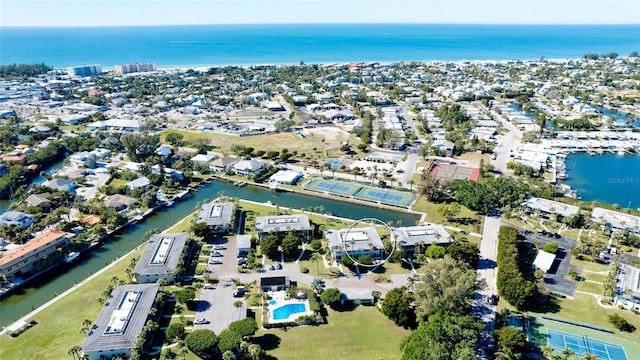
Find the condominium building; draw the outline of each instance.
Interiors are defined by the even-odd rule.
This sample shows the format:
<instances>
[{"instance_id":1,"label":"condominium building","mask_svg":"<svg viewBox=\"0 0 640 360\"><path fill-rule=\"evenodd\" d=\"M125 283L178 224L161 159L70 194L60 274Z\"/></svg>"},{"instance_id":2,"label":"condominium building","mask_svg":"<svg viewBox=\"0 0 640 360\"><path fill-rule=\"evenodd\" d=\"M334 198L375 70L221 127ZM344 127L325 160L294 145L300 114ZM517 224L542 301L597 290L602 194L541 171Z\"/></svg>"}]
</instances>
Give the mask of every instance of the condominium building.
<instances>
[{"instance_id":1,"label":"condominium building","mask_svg":"<svg viewBox=\"0 0 640 360\"><path fill-rule=\"evenodd\" d=\"M156 71L158 66L154 63L136 63L134 64L129 64L115 65L114 70L115 74L120 75L124 75L129 73L144 72Z\"/></svg>"}]
</instances>

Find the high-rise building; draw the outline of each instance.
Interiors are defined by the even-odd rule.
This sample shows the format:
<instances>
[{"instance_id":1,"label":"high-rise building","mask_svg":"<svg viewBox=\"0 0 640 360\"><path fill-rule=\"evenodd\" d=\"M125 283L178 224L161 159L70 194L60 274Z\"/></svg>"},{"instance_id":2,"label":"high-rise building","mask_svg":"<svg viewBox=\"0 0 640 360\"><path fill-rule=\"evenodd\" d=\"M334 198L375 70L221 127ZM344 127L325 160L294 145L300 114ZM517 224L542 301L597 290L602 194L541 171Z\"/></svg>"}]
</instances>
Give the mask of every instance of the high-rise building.
<instances>
[{"instance_id":1,"label":"high-rise building","mask_svg":"<svg viewBox=\"0 0 640 360\"><path fill-rule=\"evenodd\" d=\"M114 72L117 74L122 75L130 73L156 71L158 66L154 63L144 63L140 64L136 63L137 64L132 64L114 65Z\"/></svg>"},{"instance_id":2,"label":"high-rise building","mask_svg":"<svg viewBox=\"0 0 640 360\"><path fill-rule=\"evenodd\" d=\"M69 76L74 77L84 77L94 75L98 75L102 73L102 69L100 65L84 65L86 66L68 67L67 72Z\"/></svg>"}]
</instances>

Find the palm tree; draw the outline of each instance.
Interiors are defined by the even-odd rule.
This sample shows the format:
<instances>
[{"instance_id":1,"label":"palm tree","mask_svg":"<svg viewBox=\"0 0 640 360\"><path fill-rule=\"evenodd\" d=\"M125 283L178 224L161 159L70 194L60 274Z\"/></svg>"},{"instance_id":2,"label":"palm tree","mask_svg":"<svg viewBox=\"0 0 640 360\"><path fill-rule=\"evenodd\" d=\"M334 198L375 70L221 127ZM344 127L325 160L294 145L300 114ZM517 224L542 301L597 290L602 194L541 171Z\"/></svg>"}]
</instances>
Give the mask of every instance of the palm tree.
<instances>
[{"instance_id":1,"label":"palm tree","mask_svg":"<svg viewBox=\"0 0 640 360\"><path fill-rule=\"evenodd\" d=\"M92 323L89 319L85 319L82 321L82 325L80 330L86 337L87 333L91 327Z\"/></svg>"},{"instance_id":2,"label":"palm tree","mask_svg":"<svg viewBox=\"0 0 640 360\"><path fill-rule=\"evenodd\" d=\"M575 351L573 349L566 347L568 348L564 348L561 353L562 357L563 360L567 360L574 355L575 355Z\"/></svg>"},{"instance_id":3,"label":"palm tree","mask_svg":"<svg viewBox=\"0 0 640 360\"><path fill-rule=\"evenodd\" d=\"M237 358L231 350L226 350L222 355L222 360L234 360Z\"/></svg>"},{"instance_id":4,"label":"palm tree","mask_svg":"<svg viewBox=\"0 0 640 360\"><path fill-rule=\"evenodd\" d=\"M548 343L547 345L545 345L541 348L543 355L547 358L551 358L552 354L553 354L554 350Z\"/></svg>"},{"instance_id":5,"label":"palm tree","mask_svg":"<svg viewBox=\"0 0 640 360\"><path fill-rule=\"evenodd\" d=\"M587 352L582 356L581 360L598 360L598 356Z\"/></svg>"},{"instance_id":6,"label":"palm tree","mask_svg":"<svg viewBox=\"0 0 640 360\"><path fill-rule=\"evenodd\" d=\"M516 360L520 358L520 354L515 353L511 348L505 347L500 351L496 353L496 360Z\"/></svg>"},{"instance_id":7,"label":"palm tree","mask_svg":"<svg viewBox=\"0 0 640 360\"><path fill-rule=\"evenodd\" d=\"M75 359L76 355L78 355L78 359L80 359L80 357L79 353L81 349L79 346L74 346L70 348L67 353L70 355Z\"/></svg>"},{"instance_id":8,"label":"palm tree","mask_svg":"<svg viewBox=\"0 0 640 360\"><path fill-rule=\"evenodd\" d=\"M248 355L251 360L260 360L264 358L264 353L261 347L257 344L250 344L248 348Z\"/></svg>"},{"instance_id":9,"label":"palm tree","mask_svg":"<svg viewBox=\"0 0 640 360\"><path fill-rule=\"evenodd\" d=\"M322 260L323 262L323 257L320 253L316 252L313 252L310 258L310 261L316 265L316 275L319 276L319 264Z\"/></svg>"}]
</instances>

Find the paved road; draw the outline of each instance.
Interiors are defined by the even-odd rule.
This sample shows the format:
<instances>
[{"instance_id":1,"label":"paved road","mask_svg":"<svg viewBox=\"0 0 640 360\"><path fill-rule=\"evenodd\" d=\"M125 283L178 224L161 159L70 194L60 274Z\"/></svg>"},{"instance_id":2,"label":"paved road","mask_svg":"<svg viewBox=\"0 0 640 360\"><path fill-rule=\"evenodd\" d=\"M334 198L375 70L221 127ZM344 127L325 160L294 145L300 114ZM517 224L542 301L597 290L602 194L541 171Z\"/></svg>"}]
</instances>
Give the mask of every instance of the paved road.
<instances>
[{"instance_id":1,"label":"paved road","mask_svg":"<svg viewBox=\"0 0 640 360\"><path fill-rule=\"evenodd\" d=\"M510 156L512 151L516 151L520 146L522 138L522 132L513 124L495 111L491 111L493 117L501 123L508 131L506 134L502 134L499 138L496 146L494 152L497 153L497 158L490 163L494 165L495 169L500 171L505 175L507 172L506 164L512 160Z\"/></svg>"},{"instance_id":2,"label":"paved road","mask_svg":"<svg viewBox=\"0 0 640 360\"><path fill-rule=\"evenodd\" d=\"M496 278L497 276L497 259L498 231L501 224L499 219L493 217L485 216L482 237L480 244L480 255L478 265L478 279L485 281L487 285L485 289L478 291L474 296L472 308L472 313L478 316L485 325L485 329L478 344L478 354L483 359L488 359L492 357L493 351L493 340L492 335L495 323L495 306L490 305L487 300L490 295L497 294Z\"/></svg>"}]
</instances>

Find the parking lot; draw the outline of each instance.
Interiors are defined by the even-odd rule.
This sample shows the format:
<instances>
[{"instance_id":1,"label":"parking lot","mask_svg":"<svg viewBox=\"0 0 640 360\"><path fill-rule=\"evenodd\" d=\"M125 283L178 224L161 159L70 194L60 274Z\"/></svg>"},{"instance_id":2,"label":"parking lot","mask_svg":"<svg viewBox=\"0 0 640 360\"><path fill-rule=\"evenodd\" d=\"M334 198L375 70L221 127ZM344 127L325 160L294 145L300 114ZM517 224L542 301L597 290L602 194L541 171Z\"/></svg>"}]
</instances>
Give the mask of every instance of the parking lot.
<instances>
[{"instance_id":1,"label":"parking lot","mask_svg":"<svg viewBox=\"0 0 640 360\"><path fill-rule=\"evenodd\" d=\"M573 296L577 288L577 282L566 279L569 268L577 268L574 266L570 265L571 257L571 250L576 246L575 241L561 236L559 237L547 234L524 233L521 231L528 243L534 245L538 243L541 250L547 244L553 242L558 243L558 250L556 254L556 258L552 267L544 277L544 283L551 292L562 294L566 296Z\"/></svg>"}]
</instances>

